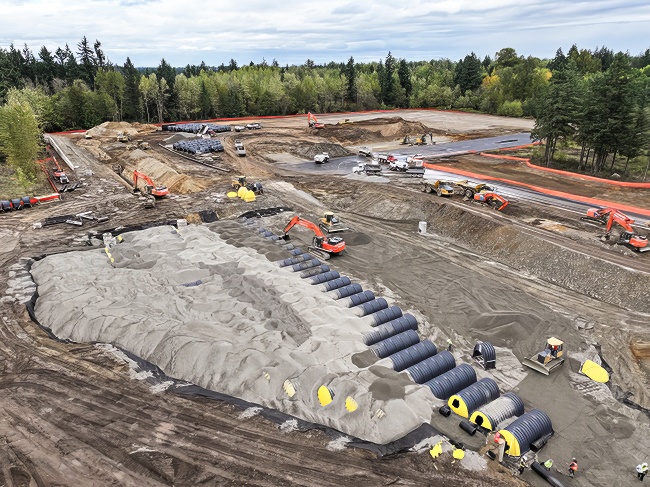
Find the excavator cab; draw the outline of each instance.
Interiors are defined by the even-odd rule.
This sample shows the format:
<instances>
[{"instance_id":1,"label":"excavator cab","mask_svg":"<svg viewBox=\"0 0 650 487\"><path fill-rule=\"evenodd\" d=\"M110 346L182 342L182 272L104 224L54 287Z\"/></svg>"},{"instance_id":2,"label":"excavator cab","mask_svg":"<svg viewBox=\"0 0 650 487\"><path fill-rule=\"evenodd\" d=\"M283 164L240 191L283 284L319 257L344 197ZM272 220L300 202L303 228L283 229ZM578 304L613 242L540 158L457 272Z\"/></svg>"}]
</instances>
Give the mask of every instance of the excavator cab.
<instances>
[{"instance_id":1,"label":"excavator cab","mask_svg":"<svg viewBox=\"0 0 650 487\"><path fill-rule=\"evenodd\" d=\"M326 237L322 232L320 227L310 221L303 219L298 215L295 215L285 227L282 238L288 241L289 237L288 232L296 225L301 226L310 230L315 234L312 240L312 246L308 249L320 258L329 259L331 255L339 255L345 248L345 241L340 237Z\"/></svg>"}]
</instances>

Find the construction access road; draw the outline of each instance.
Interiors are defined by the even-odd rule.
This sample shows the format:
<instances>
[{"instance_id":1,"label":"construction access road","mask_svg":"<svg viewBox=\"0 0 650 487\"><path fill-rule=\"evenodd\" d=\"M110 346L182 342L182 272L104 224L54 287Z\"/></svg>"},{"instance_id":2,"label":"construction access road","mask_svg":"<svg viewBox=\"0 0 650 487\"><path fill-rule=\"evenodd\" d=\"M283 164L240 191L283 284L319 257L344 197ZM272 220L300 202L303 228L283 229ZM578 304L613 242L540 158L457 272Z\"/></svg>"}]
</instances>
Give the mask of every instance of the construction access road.
<instances>
[{"instance_id":1,"label":"construction access road","mask_svg":"<svg viewBox=\"0 0 650 487\"><path fill-rule=\"evenodd\" d=\"M343 256L329 261L333 267L417 316L422 334L440 346L451 336L458 360L470 363L475 340L489 341L499 348L495 375L502 391L513 390L525 400L527 410L538 407L551 417L556 434L540 452L540 459L553 458L558 466L576 455L581 469L573 484L583 486L636 485L635 466L650 447L650 422L643 409L649 407L650 335L647 329L650 259L597 239L596 231L565 210L519 202L501 212L458 198L445 199L421 192L421 181L410 178L369 178L299 173L291 169L320 151L355 153L359 146L372 144L373 150L396 149L404 133L423 134L426 126L459 139L521 133L529 121L426 111L406 111L403 118L417 116L417 122L390 119L359 121L337 128L329 126L319 133L297 126L298 119L264 122L264 129L245 134L246 159L226 151L213 161L231 174L214 171L158 147L169 134L142 135L153 148L145 153L116 143L111 123L97 130L91 142L75 136L65 138L86 161L93 174L74 174L83 187L55 202L1 216L0 344L0 412L0 485L260 485L468 485L546 485L529 470L519 480L493 462L454 462L448 450L434 462L423 445L421 451L380 459L362 450L344 447L347 440L315 431L297 432L230 405L198 396L181 397L166 391L164 385L151 383L111 346L56 341L29 319L23 303L34 291L20 259L85 249L102 254L101 233L112 228L182 218L200 225L199 210L215 210L221 219L232 219L249 210L284 205L312 220L333 209L353 230L343 235L348 246ZM146 165L155 182L166 184L173 194L148 211L109 167L118 163L128 167ZM517 361L538 351L551 333L566 341L569 359L551 378L521 369ZM264 184L265 194L252 203L226 197L232 175L243 174ZM32 228L32 224L52 216L90 210L110 218L109 222ZM578 373L582 359L602 357L613 370L611 385L599 386ZM436 413L431 416L444 433L469 446L455 416L446 419ZM646 200L644 191L610 193L604 185L589 185L594 196ZM279 234L286 221L278 216L263 223ZM292 238L300 245L311 242L311 235L296 233ZM428 235L417 235L418 221L428 222ZM583 182L563 182L562 191L574 185L578 194ZM146 287L132 290L134 296L145 297ZM245 248L247 241L233 239L231 244ZM264 301L248 308L264 308Z\"/></svg>"},{"instance_id":2,"label":"construction access road","mask_svg":"<svg viewBox=\"0 0 650 487\"><path fill-rule=\"evenodd\" d=\"M398 157L404 157L419 154L428 159L462 155L468 153L516 147L532 143L530 133L517 133L503 136L491 137L484 137L440 144L406 147L400 147L389 152ZM329 162L324 164L316 164L312 161L307 161L302 164L291 165L293 170L313 174L321 174L344 175L351 173L352 169L360 163L369 163L371 159L363 156L332 157Z\"/></svg>"}]
</instances>

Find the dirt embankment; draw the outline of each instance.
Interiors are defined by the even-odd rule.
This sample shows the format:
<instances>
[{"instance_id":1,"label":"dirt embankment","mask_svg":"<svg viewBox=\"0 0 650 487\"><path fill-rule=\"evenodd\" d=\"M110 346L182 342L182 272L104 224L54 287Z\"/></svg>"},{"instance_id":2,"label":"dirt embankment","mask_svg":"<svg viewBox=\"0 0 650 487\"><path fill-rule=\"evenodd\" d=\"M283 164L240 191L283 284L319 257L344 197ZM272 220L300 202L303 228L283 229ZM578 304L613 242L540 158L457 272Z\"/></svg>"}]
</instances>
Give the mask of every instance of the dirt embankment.
<instances>
[{"instance_id":1,"label":"dirt embankment","mask_svg":"<svg viewBox=\"0 0 650 487\"><path fill-rule=\"evenodd\" d=\"M418 121L407 121L400 117L391 117L389 118L380 118L340 125L327 125L326 128L320 131L319 135L326 137L330 140L342 143L355 144L389 140L400 139L406 135L439 134L446 134L444 130L433 129Z\"/></svg>"}]
</instances>

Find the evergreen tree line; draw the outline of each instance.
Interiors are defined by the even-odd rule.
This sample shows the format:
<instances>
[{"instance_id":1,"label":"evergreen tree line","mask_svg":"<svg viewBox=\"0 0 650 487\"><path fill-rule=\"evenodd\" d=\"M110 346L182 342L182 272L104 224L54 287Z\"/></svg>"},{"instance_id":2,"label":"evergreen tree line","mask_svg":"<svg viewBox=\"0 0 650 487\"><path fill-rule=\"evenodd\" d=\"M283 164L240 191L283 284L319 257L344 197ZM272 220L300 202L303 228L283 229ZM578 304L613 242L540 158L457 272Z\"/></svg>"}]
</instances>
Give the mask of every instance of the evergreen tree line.
<instances>
[{"instance_id":1,"label":"evergreen tree line","mask_svg":"<svg viewBox=\"0 0 650 487\"><path fill-rule=\"evenodd\" d=\"M554 160L558 143L564 145L577 144L580 150L577 170L594 174L611 173L618 169L627 174L629 161L650 151L650 64L647 55L637 60L623 53L606 56L606 70L592 59L580 56L573 58L570 51L566 56L559 48L555 57L548 65L553 75L537 96L534 109L535 127L532 133L536 139L546 141L543 162L548 166ZM624 161L624 167L616 168L616 161Z\"/></svg>"},{"instance_id":2,"label":"evergreen tree line","mask_svg":"<svg viewBox=\"0 0 650 487\"><path fill-rule=\"evenodd\" d=\"M308 59L303 65L281 67L276 60L239 66L235 60L217 67L204 64L174 68L164 58L156 68L137 68L128 57L122 66L107 59L98 40L92 44L85 36L73 50L67 45L52 52L43 46L36 57L28 47L0 49L0 152L8 157L13 138L21 136L3 130L2 117L9 126L13 117L33 117L42 131L86 129L105 121L156 122L227 117L366 110L388 108L438 108L468 110L510 116L532 116L536 118L535 137L549 140L545 156L547 163L551 161L558 142L572 141L582 145L581 166L597 173L621 156L631 159L649 149L644 143L648 130L648 85L650 49L636 56L614 52L604 47L588 50L572 46L565 56L560 49L553 60L519 56L513 48L503 48L492 57L479 58L474 52L455 62L450 60L412 61L397 59L390 53L378 62L358 63L351 57L348 62L319 65Z\"/></svg>"}]
</instances>

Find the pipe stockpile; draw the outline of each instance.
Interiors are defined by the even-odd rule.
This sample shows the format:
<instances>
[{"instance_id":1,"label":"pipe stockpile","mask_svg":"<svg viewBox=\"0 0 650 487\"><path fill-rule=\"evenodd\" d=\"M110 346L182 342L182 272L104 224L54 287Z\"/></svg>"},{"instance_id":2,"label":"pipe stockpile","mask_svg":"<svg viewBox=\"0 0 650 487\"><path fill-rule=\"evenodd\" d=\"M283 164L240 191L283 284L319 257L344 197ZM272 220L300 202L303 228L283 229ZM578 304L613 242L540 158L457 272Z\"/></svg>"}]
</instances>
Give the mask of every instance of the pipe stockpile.
<instances>
[{"instance_id":1,"label":"pipe stockpile","mask_svg":"<svg viewBox=\"0 0 650 487\"><path fill-rule=\"evenodd\" d=\"M224 148L222 144L219 140L203 139L196 139L194 140L180 141L173 144L172 147L174 150L194 154L206 154L212 152L223 152Z\"/></svg>"},{"instance_id":2,"label":"pipe stockpile","mask_svg":"<svg viewBox=\"0 0 650 487\"><path fill-rule=\"evenodd\" d=\"M218 133L231 131L231 127L228 125L223 125L199 123L187 123L185 124L166 124L162 126L162 131L177 132L195 133L195 134L208 132L210 131Z\"/></svg>"}]
</instances>

